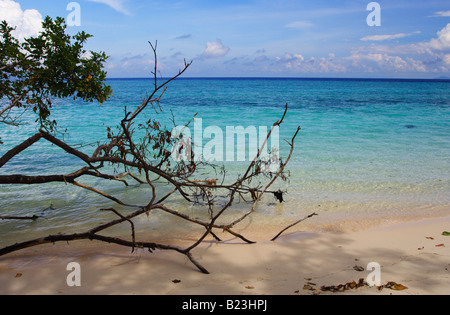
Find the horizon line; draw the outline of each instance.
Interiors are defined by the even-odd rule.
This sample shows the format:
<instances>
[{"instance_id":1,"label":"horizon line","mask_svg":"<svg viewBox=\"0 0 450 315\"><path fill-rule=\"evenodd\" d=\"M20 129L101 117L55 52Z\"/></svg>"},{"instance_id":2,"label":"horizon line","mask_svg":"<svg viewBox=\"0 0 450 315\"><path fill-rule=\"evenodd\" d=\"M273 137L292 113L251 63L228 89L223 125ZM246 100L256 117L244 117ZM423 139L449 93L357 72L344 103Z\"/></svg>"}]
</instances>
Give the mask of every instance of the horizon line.
<instances>
[{"instance_id":1,"label":"horizon line","mask_svg":"<svg viewBox=\"0 0 450 315\"><path fill-rule=\"evenodd\" d=\"M425 81L450 81L450 77L445 76L433 78L406 78L372 77L266 77L260 76L262 77L254 76L256 77L248 76L250 77L228 76L201 76L197 77L180 77L176 80L190 79L188 80L197 79L203 80L212 79L210 80L219 79L259 79L264 80L262 79L274 80L278 79L283 80L382 80L386 81L393 80L407 80L416 81L420 80ZM129 79L138 80L154 80L154 77L110 77L106 80L131 80ZM163 77L163 79L169 79L172 77ZM162 78L158 78L159 81Z\"/></svg>"}]
</instances>

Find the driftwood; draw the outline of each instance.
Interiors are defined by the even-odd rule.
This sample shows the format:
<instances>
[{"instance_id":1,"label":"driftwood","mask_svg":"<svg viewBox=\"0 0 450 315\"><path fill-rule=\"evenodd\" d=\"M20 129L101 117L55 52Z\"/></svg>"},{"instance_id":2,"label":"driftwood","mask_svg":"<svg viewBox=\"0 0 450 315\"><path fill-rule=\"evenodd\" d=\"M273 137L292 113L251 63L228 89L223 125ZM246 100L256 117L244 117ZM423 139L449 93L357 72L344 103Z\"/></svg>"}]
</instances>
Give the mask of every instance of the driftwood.
<instances>
[{"instance_id":1,"label":"driftwood","mask_svg":"<svg viewBox=\"0 0 450 315\"><path fill-rule=\"evenodd\" d=\"M250 244L255 243L232 229L255 211L265 193L273 193L279 201L283 201L282 192L269 190L277 179L286 179L284 171L293 153L295 140L300 130L299 126L290 141L286 141L290 147L289 155L284 162L280 162L279 169L276 173L265 174L261 169L265 162L261 160L261 154L274 129L282 124L288 110L287 104L281 119L273 124L256 156L247 168L245 173L230 184L225 184L218 179L198 178L199 170L208 167L215 171L219 167L194 159L175 163L170 159L171 153L170 149L180 138L173 137L170 131L155 119L148 120L146 124L136 125L136 118L145 111L151 110L157 114L162 111L160 100L166 91L167 84L179 77L188 69L191 63L185 62L184 67L177 75L166 81L157 78L158 62L156 51L157 45L150 44L154 54L155 66L153 73L153 91L130 113L126 108L124 116L117 128L117 134L108 128L108 142L98 145L90 156L61 140L43 129L0 157L0 169L14 157L39 141L46 140L84 162L86 166L69 174L59 174L36 176L28 176L20 174L0 175L0 184L7 185L27 184L32 185L55 182L73 185L97 194L133 211L126 215L113 208L101 209L110 212L116 216L114 220L80 233L51 235L11 245L0 249L0 256L31 247L45 244L83 240L99 241L128 247L132 249L169 250L185 255L202 273L209 272L193 258L192 252L209 235L220 241L214 230L221 230ZM202 226L205 230L194 243L186 248L137 240L133 220L142 215L150 215L155 211L162 211L196 225ZM148 202L142 205L128 204L98 188L87 186L79 181L85 176L121 182L128 187L125 177L130 177L142 185L148 185L150 190ZM207 207L209 214L209 220L194 218L172 208L167 203L174 194L178 194L184 198L185 202ZM226 224L217 224L218 219L233 206L237 199L250 194L251 203L249 211L233 221ZM123 223L130 224L131 230L131 240L106 236L99 233ZM112 165L116 169L123 168L124 172L118 175L103 173L105 165ZM162 184L171 186L170 192L157 199L157 187ZM137 127L145 133L143 138L133 137ZM306 219L305 218L283 230L275 239L286 230ZM39 217L21 217L21 219L35 220ZM18 219L18 217L0 217L0 219ZM263 184L264 177L267 183Z\"/></svg>"}]
</instances>

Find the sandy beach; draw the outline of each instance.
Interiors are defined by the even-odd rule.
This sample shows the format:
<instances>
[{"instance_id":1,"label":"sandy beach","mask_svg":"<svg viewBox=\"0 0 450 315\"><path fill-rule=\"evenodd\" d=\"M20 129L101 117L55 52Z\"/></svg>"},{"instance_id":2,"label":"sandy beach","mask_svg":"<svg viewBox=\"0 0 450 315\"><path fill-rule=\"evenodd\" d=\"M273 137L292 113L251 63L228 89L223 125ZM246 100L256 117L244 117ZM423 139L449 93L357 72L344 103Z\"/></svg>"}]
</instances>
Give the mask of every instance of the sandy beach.
<instances>
[{"instance_id":1,"label":"sandy beach","mask_svg":"<svg viewBox=\"0 0 450 315\"><path fill-rule=\"evenodd\" d=\"M129 249L93 242L76 242L37 247L0 258L0 294L55 295L101 294L192 295L281 295L341 294L400 295L450 294L450 237L441 233L450 230L450 217L443 217L379 227L357 232L335 233L322 233L302 232L301 226L289 230L275 242L264 240L252 245L247 245L236 239L229 239L219 243L209 240L196 249L193 253L200 263L210 271L209 275L202 274L182 255L169 251L148 252L140 251L131 254ZM380 291L375 287L366 286L337 293L319 291L321 287L343 284L367 277L372 270L367 270L367 264L377 262L381 268L381 283L385 284L393 281L408 288L404 290L394 290L386 288ZM68 287L66 280L68 275L67 266L70 262L77 262L81 268L81 287Z\"/></svg>"},{"instance_id":2,"label":"sandy beach","mask_svg":"<svg viewBox=\"0 0 450 315\"><path fill-rule=\"evenodd\" d=\"M158 306L179 306L175 296L186 297L229 296L294 296L296 313L302 311L298 296L329 295L450 295L450 0L355 1L153 1L119 0L57 1L0 0L0 295L155 295ZM159 296L170 296L165 304Z\"/></svg>"}]
</instances>

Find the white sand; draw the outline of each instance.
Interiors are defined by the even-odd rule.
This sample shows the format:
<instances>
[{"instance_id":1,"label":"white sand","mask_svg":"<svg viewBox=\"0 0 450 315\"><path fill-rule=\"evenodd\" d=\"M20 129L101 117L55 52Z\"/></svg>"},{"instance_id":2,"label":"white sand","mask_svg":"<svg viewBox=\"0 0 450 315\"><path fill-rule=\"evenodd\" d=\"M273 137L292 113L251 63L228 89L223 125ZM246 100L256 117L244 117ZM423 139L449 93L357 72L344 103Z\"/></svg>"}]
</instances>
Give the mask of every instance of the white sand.
<instances>
[{"instance_id":1,"label":"white sand","mask_svg":"<svg viewBox=\"0 0 450 315\"><path fill-rule=\"evenodd\" d=\"M236 239L230 239L222 243L209 242L192 251L198 261L210 271L210 275L201 274L184 256L172 251L159 251L152 254L142 251L130 255L130 249L93 242L73 242L69 245L65 244L36 247L0 258L0 294L183 294L201 295L220 294L269 294L282 295L315 293L302 289L306 282L312 282L317 289L324 285L336 285L368 277L369 271L358 272L352 268L356 265L366 268L369 261L381 264L381 280L383 284L392 281L405 285L408 289L401 292L385 289L380 292L375 288L365 287L345 292L345 294L409 294L413 295L432 294L450 294L450 237L441 235L443 231L450 231L450 216L358 232L332 234L332 233L315 234L301 231L301 225L289 231L275 242L261 241L253 245L247 245ZM69 272L66 268L69 262L78 262L81 267L81 287L68 287L66 281ZM321 293L319 294L343 294L343 293ZM442 243L446 247L435 247ZM176 278L182 282L173 283Z\"/></svg>"}]
</instances>

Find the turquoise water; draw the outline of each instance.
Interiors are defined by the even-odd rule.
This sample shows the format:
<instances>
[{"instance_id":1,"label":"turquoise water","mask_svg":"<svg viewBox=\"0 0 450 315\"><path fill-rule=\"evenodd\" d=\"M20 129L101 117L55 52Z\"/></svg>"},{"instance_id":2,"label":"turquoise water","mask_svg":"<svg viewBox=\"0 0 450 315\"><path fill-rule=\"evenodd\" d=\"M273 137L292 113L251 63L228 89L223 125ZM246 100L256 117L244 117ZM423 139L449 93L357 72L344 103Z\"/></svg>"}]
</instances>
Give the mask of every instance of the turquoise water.
<instances>
[{"instance_id":1,"label":"turquoise water","mask_svg":"<svg viewBox=\"0 0 450 315\"><path fill-rule=\"evenodd\" d=\"M450 81L274 79L180 79L170 85L161 103L166 112L159 117L169 126L171 109L181 126L197 113L202 120L204 128L215 125L225 131L227 126L270 126L282 116L285 104L289 103L289 111L280 130L281 157L287 157L288 147L283 139L290 139L299 124L303 128L296 141L295 153L288 167L291 175L288 183L278 183L272 188L286 190L286 204L275 204L273 196L267 195L253 220L276 222L288 221L317 210L323 217L339 215L350 217L362 214L405 215L418 211L429 213L450 210ZM115 206L111 202L90 192L59 183L34 186L0 186L0 212L12 215L39 215L52 204L52 209L44 211L44 219L33 222L0 222L0 238L5 238L12 229L24 237L75 230L93 226L111 218L111 214L99 212L100 208ZM152 86L152 81L135 79L108 81L114 91L114 97L100 106L69 100L56 100L53 115L62 130L67 128L67 133L59 136L71 144L86 144L106 140L106 126L115 127L123 116L125 105L129 111L136 107ZM85 165L42 140L0 169L0 174L60 174L72 172ZM103 189L125 201L145 203L148 193L147 187L133 185L125 189L121 184L86 178L82 182ZM1 155L37 131L35 126L31 124L17 128L0 125L0 136L5 143L0 148ZM152 218L142 220L142 228L147 231L169 226L174 219L158 213ZM200 215L195 207L185 205L176 197L174 207L193 215ZM232 176L242 171L243 163L224 162ZM81 150L91 155L93 147L85 145ZM143 118L157 117L150 109Z\"/></svg>"}]
</instances>

